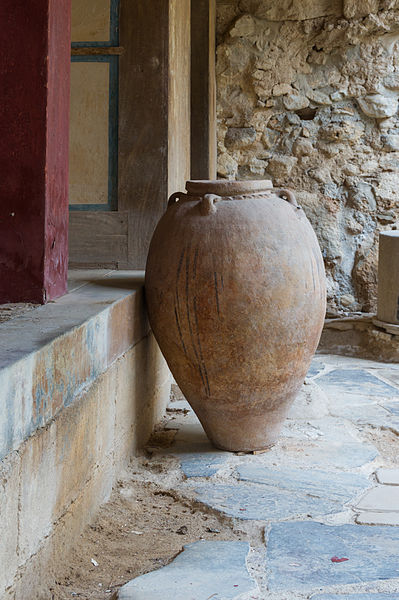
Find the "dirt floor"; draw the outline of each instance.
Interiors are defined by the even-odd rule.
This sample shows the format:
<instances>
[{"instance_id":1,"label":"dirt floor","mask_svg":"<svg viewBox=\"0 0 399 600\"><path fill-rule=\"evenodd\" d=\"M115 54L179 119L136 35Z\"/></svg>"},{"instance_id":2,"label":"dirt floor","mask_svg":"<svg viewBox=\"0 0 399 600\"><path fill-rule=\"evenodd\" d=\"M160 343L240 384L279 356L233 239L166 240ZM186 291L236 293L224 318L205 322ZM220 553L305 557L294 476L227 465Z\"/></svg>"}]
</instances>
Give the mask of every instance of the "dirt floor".
<instances>
[{"instance_id":1,"label":"dirt floor","mask_svg":"<svg viewBox=\"0 0 399 600\"><path fill-rule=\"evenodd\" d=\"M152 459L152 448L166 448L172 445L177 430L172 428L175 411L169 408L163 421L158 425L141 457L134 459L131 466L114 490L109 502L101 507L96 521L84 530L77 545L68 558L67 563L54 576L54 586L50 589L49 600L69 600L73 598L92 600L112 600L116 590L133 578L164 566L173 560L182 550L184 545L201 539L212 540L237 540L248 539L245 531L235 531L231 520L202 505L185 500L150 481L152 472L156 478L168 475L168 465ZM177 386L172 385L171 402L184 399ZM177 461L172 458L171 471Z\"/></svg>"},{"instance_id":2,"label":"dirt floor","mask_svg":"<svg viewBox=\"0 0 399 600\"><path fill-rule=\"evenodd\" d=\"M234 532L230 526L211 514L199 508L193 508L158 488L155 484L147 484L127 480L118 484L109 502L102 507L95 523L86 528L68 560L68 564L62 573L58 573L49 597L53 600L69 600L74 597L95 600L110 599L119 587L135 577L168 564L182 549L185 544L201 539L214 540L245 539L244 532Z\"/></svg>"}]
</instances>

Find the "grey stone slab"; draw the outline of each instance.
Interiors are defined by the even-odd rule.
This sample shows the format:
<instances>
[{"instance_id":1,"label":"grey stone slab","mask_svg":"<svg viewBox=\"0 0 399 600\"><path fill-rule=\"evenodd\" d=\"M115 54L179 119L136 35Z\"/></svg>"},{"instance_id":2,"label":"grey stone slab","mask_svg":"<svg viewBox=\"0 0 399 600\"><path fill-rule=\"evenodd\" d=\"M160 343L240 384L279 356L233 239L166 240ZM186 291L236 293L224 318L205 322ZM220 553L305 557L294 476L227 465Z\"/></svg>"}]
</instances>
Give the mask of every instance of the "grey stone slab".
<instances>
[{"instance_id":1,"label":"grey stone slab","mask_svg":"<svg viewBox=\"0 0 399 600\"><path fill-rule=\"evenodd\" d=\"M358 515L355 520L357 524L364 525L382 525L399 526L399 512L376 512L366 511L368 512L363 512Z\"/></svg>"},{"instance_id":2,"label":"grey stone slab","mask_svg":"<svg viewBox=\"0 0 399 600\"><path fill-rule=\"evenodd\" d=\"M313 360L306 376L307 378L311 378L315 377L321 373L325 368L325 364L322 362L317 360Z\"/></svg>"},{"instance_id":3,"label":"grey stone slab","mask_svg":"<svg viewBox=\"0 0 399 600\"><path fill-rule=\"evenodd\" d=\"M394 415L399 417L399 402L384 402L383 405L388 411Z\"/></svg>"},{"instance_id":4,"label":"grey stone slab","mask_svg":"<svg viewBox=\"0 0 399 600\"><path fill-rule=\"evenodd\" d=\"M252 462L253 463L239 465L237 468L240 480L267 485L269 487L276 487L280 489L295 492L295 499L298 493L321 498L326 498L340 502L347 502L371 486L369 479L362 475L351 473L328 472L311 469L307 470L301 469L272 469L265 467L260 463Z\"/></svg>"},{"instance_id":5,"label":"grey stone slab","mask_svg":"<svg viewBox=\"0 0 399 600\"><path fill-rule=\"evenodd\" d=\"M313 380L308 379L306 383L303 385L289 410L285 424L287 424L291 421L304 424L310 420L323 418L329 416L328 406L328 398L324 391L313 381Z\"/></svg>"},{"instance_id":6,"label":"grey stone slab","mask_svg":"<svg viewBox=\"0 0 399 600\"><path fill-rule=\"evenodd\" d=\"M384 485L379 485L368 491L359 502L356 508L360 510L398 512L399 515L399 487Z\"/></svg>"},{"instance_id":7,"label":"grey stone slab","mask_svg":"<svg viewBox=\"0 0 399 600\"><path fill-rule=\"evenodd\" d=\"M226 452L216 450L211 444L206 442L202 444L201 443L193 444L188 448L186 444L172 448L172 452L180 461L182 469L187 478L196 477L211 477L221 468L230 455Z\"/></svg>"},{"instance_id":8,"label":"grey stone slab","mask_svg":"<svg viewBox=\"0 0 399 600\"><path fill-rule=\"evenodd\" d=\"M184 547L184 551L175 558L172 563L156 571L141 576L133 580L121 588L117 600L210 600L233 600L247 593L257 591L257 585L249 575L246 566L246 559L249 549L248 542L221 542L199 541Z\"/></svg>"},{"instance_id":9,"label":"grey stone slab","mask_svg":"<svg viewBox=\"0 0 399 600\"><path fill-rule=\"evenodd\" d=\"M351 584L399 578L399 529L392 527L350 525L331 526L309 521L297 521L273 524L268 537L266 560L269 590L274 592L283 591L299 591L310 592L330 585ZM345 562L332 562L332 557L347 558Z\"/></svg>"},{"instance_id":10,"label":"grey stone slab","mask_svg":"<svg viewBox=\"0 0 399 600\"><path fill-rule=\"evenodd\" d=\"M376 404L371 404L359 405L352 402L343 401L330 407L331 414L359 423L368 424L382 423L390 419L391 416L388 410Z\"/></svg>"},{"instance_id":11,"label":"grey stone slab","mask_svg":"<svg viewBox=\"0 0 399 600\"><path fill-rule=\"evenodd\" d=\"M181 417L182 421L176 420L176 425L179 429L172 447L163 452L163 454L171 454L177 457L180 461L182 469L187 478L196 477L209 477L215 474L225 463L231 455L231 453L216 449L209 441L201 425L191 408L189 413L185 414ZM174 402L169 405L171 407L178 403Z\"/></svg>"},{"instance_id":12,"label":"grey stone slab","mask_svg":"<svg viewBox=\"0 0 399 600\"><path fill-rule=\"evenodd\" d=\"M339 404L335 403L335 406L330 406L330 413L347 419L358 425L370 425L377 428L390 429L399 434L399 415L395 416L388 408L385 404L381 406L377 404L357 405L342 399L342 403Z\"/></svg>"},{"instance_id":13,"label":"grey stone slab","mask_svg":"<svg viewBox=\"0 0 399 600\"><path fill-rule=\"evenodd\" d=\"M376 448L370 444L362 444L357 442L338 444L337 445L331 444L327 441L323 441L316 447L311 448L308 452L305 447L304 451L307 453L308 460L316 466L325 467L331 467L339 469L350 469L362 466L372 461L378 456L378 452Z\"/></svg>"},{"instance_id":14,"label":"grey stone slab","mask_svg":"<svg viewBox=\"0 0 399 600\"><path fill-rule=\"evenodd\" d=\"M379 397L394 397L399 396L399 389L386 383L374 375L363 369L336 369L326 374L321 376L317 379L317 383L329 393L335 393L339 395L345 393L353 395Z\"/></svg>"},{"instance_id":15,"label":"grey stone slab","mask_svg":"<svg viewBox=\"0 0 399 600\"><path fill-rule=\"evenodd\" d=\"M365 369L369 370L372 369L382 373L385 369L393 370L398 369L399 373L399 365L395 363L382 363L378 361L370 360L362 358L333 354L327 354L321 353L316 355L316 357L322 359L329 367L338 369L339 368L348 368Z\"/></svg>"},{"instance_id":16,"label":"grey stone slab","mask_svg":"<svg viewBox=\"0 0 399 600\"><path fill-rule=\"evenodd\" d=\"M280 445L278 445L268 453L261 457L265 465L271 466L284 454L284 461L295 468L302 467L339 470L347 470L359 467L372 461L378 456L378 451L372 444L365 443L354 437L345 420L331 417L322 419L314 419L306 423L306 427L299 430L296 423L290 435L294 439L283 440L284 450L282 454ZM313 439L309 438L306 434L307 431L314 432ZM284 431L287 433L287 423Z\"/></svg>"},{"instance_id":17,"label":"grey stone slab","mask_svg":"<svg viewBox=\"0 0 399 600\"><path fill-rule=\"evenodd\" d=\"M386 468L380 468L376 473L377 480L380 484L393 485L399 485L399 468L390 469Z\"/></svg>"},{"instance_id":18,"label":"grey stone slab","mask_svg":"<svg viewBox=\"0 0 399 600\"><path fill-rule=\"evenodd\" d=\"M245 520L273 521L292 517L321 516L341 512L344 504L368 485L368 481L364 478L361 484L357 480L351 488L348 482L348 491L344 493L342 481L337 481L339 489L335 495L333 491L330 498L327 494L317 496L316 485L309 483L308 488L303 480L302 483L291 481L291 487L287 485L287 489L280 489L275 485L254 485L249 483L229 484L207 483L199 483L195 488L197 499L208 506L229 516ZM331 475L334 480L334 474Z\"/></svg>"},{"instance_id":19,"label":"grey stone slab","mask_svg":"<svg viewBox=\"0 0 399 600\"><path fill-rule=\"evenodd\" d=\"M311 441L304 439L294 438L293 443L285 444L283 457L285 462L297 467L327 469L341 469L343 470L357 468L371 462L378 456L378 452L376 448L370 444L362 443L354 440L350 441L350 435L346 443L340 439L332 440L323 437L317 440ZM282 455L281 449L278 447L273 449L266 455L262 456L262 462L266 465L272 466L277 461L281 459Z\"/></svg>"},{"instance_id":20,"label":"grey stone slab","mask_svg":"<svg viewBox=\"0 0 399 600\"><path fill-rule=\"evenodd\" d=\"M394 385L399 387L399 371L397 363L396 365L389 365L389 368L379 368L378 371L379 375L390 382Z\"/></svg>"},{"instance_id":21,"label":"grey stone slab","mask_svg":"<svg viewBox=\"0 0 399 600\"><path fill-rule=\"evenodd\" d=\"M366 593L364 594L318 594L311 597L311 600L399 600L399 594L395 593Z\"/></svg>"}]
</instances>

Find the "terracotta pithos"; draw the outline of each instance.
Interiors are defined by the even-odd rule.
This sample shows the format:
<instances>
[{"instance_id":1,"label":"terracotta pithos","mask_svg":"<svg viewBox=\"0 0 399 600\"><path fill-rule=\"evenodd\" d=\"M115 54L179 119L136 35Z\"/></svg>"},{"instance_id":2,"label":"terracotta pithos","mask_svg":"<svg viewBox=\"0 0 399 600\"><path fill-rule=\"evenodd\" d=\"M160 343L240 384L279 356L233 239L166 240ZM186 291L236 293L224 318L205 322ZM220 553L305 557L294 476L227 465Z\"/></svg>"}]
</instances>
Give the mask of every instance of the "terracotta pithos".
<instances>
[{"instance_id":1,"label":"terracotta pithos","mask_svg":"<svg viewBox=\"0 0 399 600\"><path fill-rule=\"evenodd\" d=\"M316 237L310 224L291 191L274 189L270 181L189 181L186 186L187 194L177 193L170 198L167 211L158 224L150 246L146 272L146 294L150 322L157 341L179 386L200 420L209 438L217 447L233 451L251 451L265 449L275 443L288 411L303 382L321 335L325 312L325 276L322 258Z\"/></svg>"}]
</instances>

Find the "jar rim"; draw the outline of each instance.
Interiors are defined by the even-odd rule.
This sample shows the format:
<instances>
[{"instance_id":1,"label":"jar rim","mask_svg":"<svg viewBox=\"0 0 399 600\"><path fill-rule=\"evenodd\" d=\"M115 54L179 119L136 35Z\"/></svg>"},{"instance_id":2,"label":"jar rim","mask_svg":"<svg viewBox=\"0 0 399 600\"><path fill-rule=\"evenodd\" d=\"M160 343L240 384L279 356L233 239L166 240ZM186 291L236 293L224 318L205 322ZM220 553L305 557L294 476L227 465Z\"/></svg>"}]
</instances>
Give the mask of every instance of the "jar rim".
<instances>
[{"instance_id":1,"label":"jar rim","mask_svg":"<svg viewBox=\"0 0 399 600\"><path fill-rule=\"evenodd\" d=\"M202 196L206 194L214 194L220 196L230 196L255 193L265 191L271 190L273 185L271 180L245 180L241 181L233 180L190 180L186 182L186 190L189 195Z\"/></svg>"}]
</instances>

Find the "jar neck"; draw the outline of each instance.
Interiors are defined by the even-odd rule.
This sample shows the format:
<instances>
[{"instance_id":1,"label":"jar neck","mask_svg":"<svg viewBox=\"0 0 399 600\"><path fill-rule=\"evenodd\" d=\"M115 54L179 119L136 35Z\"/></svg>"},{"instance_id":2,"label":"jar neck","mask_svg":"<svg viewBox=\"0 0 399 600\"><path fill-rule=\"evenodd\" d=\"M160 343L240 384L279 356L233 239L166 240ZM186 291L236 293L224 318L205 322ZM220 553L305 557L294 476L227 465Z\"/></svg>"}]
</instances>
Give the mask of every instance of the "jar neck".
<instances>
[{"instance_id":1,"label":"jar neck","mask_svg":"<svg viewBox=\"0 0 399 600\"><path fill-rule=\"evenodd\" d=\"M186 182L186 189L189 196L203 196L207 194L213 194L221 197L260 193L269 191L273 189L273 183L269 180L255 180L241 181L219 180L191 180Z\"/></svg>"}]
</instances>

